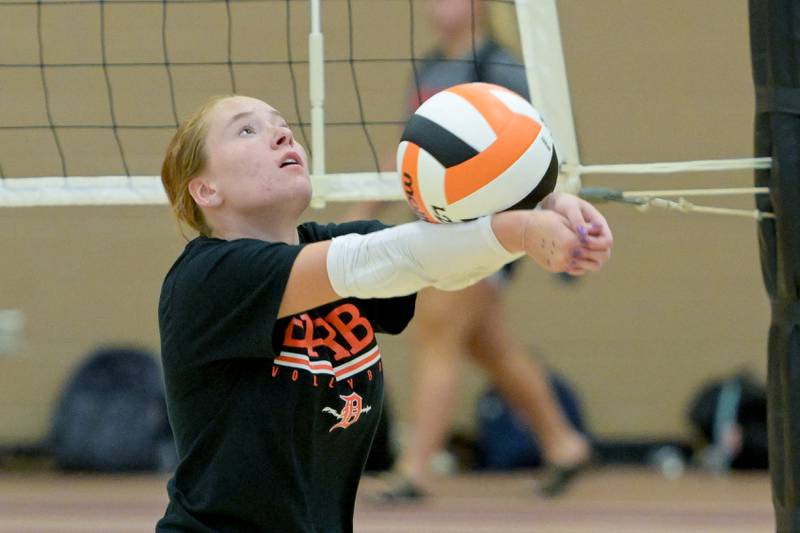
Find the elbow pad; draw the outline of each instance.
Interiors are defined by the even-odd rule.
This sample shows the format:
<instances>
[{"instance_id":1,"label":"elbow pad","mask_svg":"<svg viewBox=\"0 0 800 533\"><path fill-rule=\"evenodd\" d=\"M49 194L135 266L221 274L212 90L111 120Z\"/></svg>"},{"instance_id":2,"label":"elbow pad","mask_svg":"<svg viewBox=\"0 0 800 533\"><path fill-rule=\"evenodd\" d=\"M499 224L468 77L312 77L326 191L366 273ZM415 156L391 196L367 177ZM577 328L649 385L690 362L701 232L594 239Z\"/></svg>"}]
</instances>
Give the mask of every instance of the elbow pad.
<instances>
[{"instance_id":1,"label":"elbow pad","mask_svg":"<svg viewBox=\"0 0 800 533\"><path fill-rule=\"evenodd\" d=\"M491 227L491 217L483 217L472 222L436 225L421 221L401 225L364 235L352 234L334 238L328 251L327 260L328 274L333 290L342 297L381 298L407 295L429 286L447 290L455 290L466 287L495 272L505 264L521 257L525 253L510 253L499 243Z\"/></svg>"}]
</instances>

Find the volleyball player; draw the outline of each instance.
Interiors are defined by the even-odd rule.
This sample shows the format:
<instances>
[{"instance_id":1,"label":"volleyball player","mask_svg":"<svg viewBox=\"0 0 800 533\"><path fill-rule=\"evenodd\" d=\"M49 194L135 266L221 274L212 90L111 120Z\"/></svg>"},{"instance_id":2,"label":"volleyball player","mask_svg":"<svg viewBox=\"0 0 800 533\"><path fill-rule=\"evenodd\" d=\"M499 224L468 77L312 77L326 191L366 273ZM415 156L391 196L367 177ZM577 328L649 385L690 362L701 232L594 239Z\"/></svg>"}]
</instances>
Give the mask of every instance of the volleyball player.
<instances>
[{"instance_id":1,"label":"volleyball player","mask_svg":"<svg viewBox=\"0 0 800 533\"><path fill-rule=\"evenodd\" d=\"M469 284L525 253L547 271L569 271L577 275L600 269L609 257L612 240L602 216L591 210L591 222L605 227L595 235L578 235L569 221L587 216L587 204L574 197L552 195L549 209L506 212L465 224L439 225L416 222L388 228L375 221L325 225L297 222L312 198L307 156L278 112L260 100L237 96L212 99L181 125L169 145L162 169L162 180L177 218L201 233L189 243L166 276L158 309L168 408L180 462L168 485L169 503L157 531L322 531L329 533L351 530L356 489L381 409L383 389L381 355L374 332L399 333L413 316L415 291L430 285L454 288Z\"/></svg>"}]
</instances>

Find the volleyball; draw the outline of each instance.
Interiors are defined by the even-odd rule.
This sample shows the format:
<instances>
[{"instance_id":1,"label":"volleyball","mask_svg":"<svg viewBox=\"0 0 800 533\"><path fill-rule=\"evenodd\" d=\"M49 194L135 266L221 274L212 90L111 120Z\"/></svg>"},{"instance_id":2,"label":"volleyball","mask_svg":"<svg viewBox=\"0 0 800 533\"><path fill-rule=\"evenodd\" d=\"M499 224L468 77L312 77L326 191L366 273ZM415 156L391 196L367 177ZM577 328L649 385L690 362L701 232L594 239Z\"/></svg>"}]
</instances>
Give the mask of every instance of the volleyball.
<instances>
[{"instance_id":1,"label":"volleyball","mask_svg":"<svg viewBox=\"0 0 800 533\"><path fill-rule=\"evenodd\" d=\"M434 223L451 223L465 221L509 209L531 209L554 189L558 172L558 161L551 134L538 113L527 100L506 88L488 83L477 82L453 86L434 95L424 102L408 120L397 150L397 163L405 196L411 208L419 218Z\"/></svg>"}]
</instances>

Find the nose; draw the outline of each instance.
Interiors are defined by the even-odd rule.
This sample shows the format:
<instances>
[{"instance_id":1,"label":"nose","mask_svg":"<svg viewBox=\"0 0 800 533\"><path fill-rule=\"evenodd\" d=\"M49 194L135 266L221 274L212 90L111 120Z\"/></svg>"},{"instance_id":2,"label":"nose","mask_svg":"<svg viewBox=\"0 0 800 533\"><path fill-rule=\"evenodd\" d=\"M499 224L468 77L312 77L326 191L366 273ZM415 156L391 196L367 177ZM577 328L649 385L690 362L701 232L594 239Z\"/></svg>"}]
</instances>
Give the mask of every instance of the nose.
<instances>
[{"instance_id":1,"label":"nose","mask_svg":"<svg viewBox=\"0 0 800 533\"><path fill-rule=\"evenodd\" d=\"M276 149L280 147L288 146L290 147L294 145L294 141L292 133L290 129L286 127L277 127L272 139L272 148Z\"/></svg>"}]
</instances>

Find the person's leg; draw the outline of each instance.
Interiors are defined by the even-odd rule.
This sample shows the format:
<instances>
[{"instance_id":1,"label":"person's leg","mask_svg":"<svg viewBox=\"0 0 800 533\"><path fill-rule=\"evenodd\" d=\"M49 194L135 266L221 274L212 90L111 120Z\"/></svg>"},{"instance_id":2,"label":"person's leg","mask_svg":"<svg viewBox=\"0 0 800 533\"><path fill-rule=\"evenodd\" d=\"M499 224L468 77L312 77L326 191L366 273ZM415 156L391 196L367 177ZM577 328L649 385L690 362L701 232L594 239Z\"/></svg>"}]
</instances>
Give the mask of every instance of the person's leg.
<instances>
[{"instance_id":1,"label":"person's leg","mask_svg":"<svg viewBox=\"0 0 800 533\"><path fill-rule=\"evenodd\" d=\"M481 299L482 304L481 319L475 323L469 340L470 354L487 373L492 381L509 404L536 434L546 462L557 467L569 468L586 462L592 454L588 440L571 426L559 404L545 373L536 361L525 352L509 330L500 288L493 284L484 282L475 287L482 292Z\"/></svg>"},{"instance_id":2,"label":"person's leg","mask_svg":"<svg viewBox=\"0 0 800 533\"><path fill-rule=\"evenodd\" d=\"M462 368L468 349L466 343L467 333L472 326L475 309L479 306L480 293L471 287L461 291L449 292L428 288L419 294L415 316L412 341L413 361L412 397L408 422L407 436L395 469L405 480L418 487L424 487L428 480L430 460L443 446L450 427L457 404Z\"/></svg>"}]
</instances>

